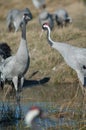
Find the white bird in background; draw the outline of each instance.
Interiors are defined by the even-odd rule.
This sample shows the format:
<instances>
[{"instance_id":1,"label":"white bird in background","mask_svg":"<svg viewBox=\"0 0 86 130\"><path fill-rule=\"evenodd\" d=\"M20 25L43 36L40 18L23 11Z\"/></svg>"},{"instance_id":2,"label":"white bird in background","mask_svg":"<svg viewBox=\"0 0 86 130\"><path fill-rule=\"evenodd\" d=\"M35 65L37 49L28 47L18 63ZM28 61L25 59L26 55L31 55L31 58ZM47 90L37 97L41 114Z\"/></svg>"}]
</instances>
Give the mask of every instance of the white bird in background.
<instances>
[{"instance_id":1,"label":"white bird in background","mask_svg":"<svg viewBox=\"0 0 86 130\"><path fill-rule=\"evenodd\" d=\"M55 42L51 39L50 34L51 31L49 26L46 22L45 24L43 24L42 28L44 29L42 30L47 30L47 39L50 46L58 51L59 51L59 52L63 57L65 61L67 64L68 65L73 69L76 71L78 77L82 84L81 86L80 84L83 93L85 96L86 87L85 89L86 83L86 48L81 48L70 45L66 43L56 42Z\"/></svg>"},{"instance_id":2,"label":"white bird in background","mask_svg":"<svg viewBox=\"0 0 86 130\"><path fill-rule=\"evenodd\" d=\"M28 112L26 113L24 121L25 121L26 127L31 127L32 130L42 130L40 126L38 125L37 124L35 121L37 118L43 118L41 119L46 118L46 115L40 107L36 106L32 106Z\"/></svg>"},{"instance_id":3,"label":"white bird in background","mask_svg":"<svg viewBox=\"0 0 86 130\"><path fill-rule=\"evenodd\" d=\"M33 4L36 8L41 10L46 8L46 0L32 0Z\"/></svg>"}]
</instances>

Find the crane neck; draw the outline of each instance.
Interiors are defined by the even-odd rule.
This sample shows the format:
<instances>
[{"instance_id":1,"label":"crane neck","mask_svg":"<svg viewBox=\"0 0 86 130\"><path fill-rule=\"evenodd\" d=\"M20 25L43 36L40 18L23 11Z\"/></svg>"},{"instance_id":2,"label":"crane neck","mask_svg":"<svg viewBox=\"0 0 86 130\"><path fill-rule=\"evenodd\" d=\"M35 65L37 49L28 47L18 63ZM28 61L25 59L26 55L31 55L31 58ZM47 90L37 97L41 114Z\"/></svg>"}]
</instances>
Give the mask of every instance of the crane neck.
<instances>
[{"instance_id":1,"label":"crane neck","mask_svg":"<svg viewBox=\"0 0 86 130\"><path fill-rule=\"evenodd\" d=\"M66 54L67 56L67 53L71 46L72 48L72 45L70 45L66 44L68 43L55 42L51 39L50 35L50 31L51 32L49 27L47 27L47 36L48 42L52 48L53 48L59 51L60 55L61 53L64 58ZM66 50L66 51L65 52L65 50Z\"/></svg>"},{"instance_id":2,"label":"crane neck","mask_svg":"<svg viewBox=\"0 0 86 130\"><path fill-rule=\"evenodd\" d=\"M49 46L53 46L53 42L50 37L50 31L51 33L49 26L47 29L47 37L48 43L51 45Z\"/></svg>"},{"instance_id":3,"label":"crane neck","mask_svg":"<svg viewBox=\"0 0 86 130\"><path fill-rule=\"evenodd\" d=\"M21 30L21 38L19 47L17 53L16 52L17 57L21 57L21 54L25 56L25 53L27 56L27 46L26 33L26 24L24 20L23 23Z\"/></svg>"},{"instance_id":4,"label":"crane neck","mask_svg":"<svg viewBox=\"0 0 86 130\"><path fill-rule=\"evenodd\" d=\"M22 39L26 40L26 25L25 21L23 21L22 32Z\"/></svg>"}]
</instances>

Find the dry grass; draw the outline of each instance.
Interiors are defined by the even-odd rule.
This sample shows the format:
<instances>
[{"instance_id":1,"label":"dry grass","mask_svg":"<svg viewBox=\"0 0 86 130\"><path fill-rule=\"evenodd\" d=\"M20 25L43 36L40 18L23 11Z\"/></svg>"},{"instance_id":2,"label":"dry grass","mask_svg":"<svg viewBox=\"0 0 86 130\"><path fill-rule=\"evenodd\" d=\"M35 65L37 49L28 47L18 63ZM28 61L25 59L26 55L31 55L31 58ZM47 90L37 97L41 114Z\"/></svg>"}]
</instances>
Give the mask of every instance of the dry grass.
<instances>
[{"instance_id":1,"label":"dry grass","mask_svg":"<svg viewBox=\"0 0 86 130\"><path fill-rule=\"evenodd\" d=\"M41 85L36 87L24 89L21 95L23 95L22 97L22 101L24 102L35 101L39 101L56 102L61 105L65 104L66 107L67 102L71 100L75 94L76 91L78 86L78 79L76 73L72 69L68 67L64 61L62 56L55 50L50 47L47 42L46 37L46 31L43 35L42 38L39 38L40 32L41 32L41 28L38 22L38 12L34 7L31 0L4 0L0 0L0 41L4 41L8 43L12 49L13 53L15 54L19 46L21 34L19 30L16 34L12 32L13 33L8 33L6 29L6 16L8 11L12 8L16 8L21 9L27 7L29 7L33 15L33 20L28 23L27 28L27 36L28 46L30 54L31 60L30 67L26 75L26 79L30 80L29 79L29 76L36 71L40 71L33 78L33 79L38 80L44 77L48 76L50 77L50 81L45 85ZM47 2L47 10L48 10L52 13L58 8L63 7L68 10L68 11L70 15L73 19L73 24L67 27L62 29L58 29L56 25L51 33L51 36L54 41L58 41L65 42L72 45L80 47L86 47L86 30L85 32L86 26L86 6L79 0L71 0L73 1L65 0L60 0L62 1L56 0L46 0ZM77 103L80 107L81 106L83 97L82 96L81 91L80 89L77 97L75 101L71 106L72 107L77 107Z\"/></svg>"},{"instance_id":2,"label":"dry grass","mask_svg":"<svg viewBox=\"0 0 86 130\"><path fill-rule=\"evenodd\" d=\"M13 33L8 33L6 30L6 15L9 9L10 10L12 8L18 8L20 9L25 7L29 7L34 17L32 21L27 25L27 36L28 46L30 54L31 60L30 67L26 75L27 80L28 78L33 72L38 71L40 72L35 76L34 77L35 79L39 79L42 77L49 76L51 77L50 82L51 86L57 86L58 83L73 83L78 81L75 71L68 67L64 61L62 56L55 50L50 47L47 43L46 36L46 31L43 35L42 38L39 38L40 32L41 32L41 28L38 22L38 17L37 19L38 11L34 8L31 1L22 1L22 2L14 0L9 0L9 3L3 0L4 1L1 0L0 3L0 19L1 17L0 26L0 41L5 41L9 44L12 49L13 53L15 54L18 48L20 40L20 32L19 30L16 34L12 32ZM85 11L85 7L81 2L77 2L77 0L74 2L70 2L67 0L65 1L67 2L57 0L56 2L48 0L47 1L47 10L51 11L53 13L55 10L56 9L62 6L63 7L67 9L73 19L73 24L68 27L61 29L57 29L59 28L55 25L54 29L51 34L52 39L55 41L59 41L74 45L80 47L86 47L85 40L86 42L86 36L85 29L86 25L85 20L86 20ZM42 91L44 91L44 94L46 90L45 88L47 87L44 87ZM2 13L2 9L3 11L3 16ZM56 91L58 87L57 88L55 87ZM33 8L35 9L33 10L32 10ZM55 3L57 2L58 4ZM36 90L38 89L37 87Z\"/></svg>"}]
</instances>

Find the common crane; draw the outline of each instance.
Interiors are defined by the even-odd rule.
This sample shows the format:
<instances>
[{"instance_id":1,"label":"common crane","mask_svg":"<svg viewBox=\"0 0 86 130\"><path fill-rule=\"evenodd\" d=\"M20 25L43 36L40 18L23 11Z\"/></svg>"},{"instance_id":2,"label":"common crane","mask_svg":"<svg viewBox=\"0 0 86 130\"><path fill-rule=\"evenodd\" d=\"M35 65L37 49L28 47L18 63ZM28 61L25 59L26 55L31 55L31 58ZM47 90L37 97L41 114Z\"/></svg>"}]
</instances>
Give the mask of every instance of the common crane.
<instances>
[{"instance_id":1,"label":"common crane","mask_svg":"<svg viewBox=\"0 0 86 130\"><path fill-rule=\"evenodd\" d=\"M29 22L30 18L27 14L24 14L22 18L21 25L20 23L21 31L21 39L19 47L15 55L10 57L9 57L1 63L0 64L0 83L1 81L3 82L7 81L5 80L12 81L14 86L14 87L16 91L16 95L17 97L19 88L23 86L24 79L24 75L25 75L29 67L30 61L29 52L27 44L26 35L26 25L28 20Z\"/></svg>"},{"instance_id":2,"label":"common crane","mask_svg":"<svg viewBox=\"0 0 86 130\"><path fill-rule=\"evenodd\" d=\"M20 26L20 24L22 20L23 15L25 14L29 15L27 16L31 18L29 19L32 19L32 15L31 11L27 8L26 8L22 10L16 9L11 9L8 13L6 19L7 23L7 27L8 31L12 31L14 28L15 32L18 31L18 30ZM27 20L27 22L28 22L28 21Z\"/></svg>"},{"instance_id":3,"label":"common crane","mask_svg":"<svg viewBox=\"0 0 86 130\"><path fill-rule=\"evenodd\" d=\"M86 48L81 48L70 45L66 43L56 42L55 42L51 39L50 34L51 31L49 26L46 22L45 24L43 24L42 28L44 29L42 30L47 30L47 39L50 46L55 49L62 55L64 59L67 64L68 65L73 69L76 71L78 77L82 84L81 86L80 84L83 94L85 94L86 88L85 89L86 83Z\"/></svg>"},{"instance_id":4,"label":"common crane","mask_svg":"<svg viewBox=\"0 0 86 130\"><path fill-rule=\"evenodd\" d=\"M69 16L68 12L64 9L58 9L54 12L53 16L58 26L61 27L65 26L70 23L72 23L72 18L70 17Z\"/></svg>"},{"instance_id":5,"label":"common crane","mask_svg":"<svg viewBox=\"0 0 86 130\"><path fill-rule=\"evenodd\" d=\"M54 26L54 22L52 14L51 14L45 10L46 11L43 11L39 14L38 19L39 19L39 23L41 26L45 23L48 23L51 29L52 30Z\"/></svg>"}]
</instances>

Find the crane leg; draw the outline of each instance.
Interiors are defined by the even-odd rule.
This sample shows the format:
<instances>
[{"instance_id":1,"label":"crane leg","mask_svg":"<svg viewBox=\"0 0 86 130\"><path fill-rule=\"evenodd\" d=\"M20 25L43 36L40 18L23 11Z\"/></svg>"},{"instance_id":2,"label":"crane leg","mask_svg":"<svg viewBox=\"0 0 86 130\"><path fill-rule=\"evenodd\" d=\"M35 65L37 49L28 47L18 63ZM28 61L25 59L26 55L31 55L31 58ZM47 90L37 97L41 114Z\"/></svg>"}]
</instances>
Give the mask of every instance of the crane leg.
<instances>
[{"instance_id":1,"label":"crane leg","mask_svg":"<svg viewBox=\"0 0 86 130\"><path fill-rule=\"evenodd\" d=\"M20 101L20 96L18 90L18 78L19 77L15 76L12 81L13 81L14 86L16 91L16 100L18 104Z\"/></svg>"},{"instance_id":2,"label":"crane leg","mask_svg":"<svg viewBox=\"0 0 86 130\"><path fill-rule=\"evenodd\" d=\"M18 78L19 77L15 76L12 81L13 81L14 86L16 91L18 90Z\"/></svg>"},{"instance_id":3,"label":"crane leg","mask_svg":"<svg viewBox=\"0 0 86 130\"><path fill-rule=\"evenodd\" d=\"M0 74L0 86L2 89L3 91L4 84L5 83L1 81L1 72Z\"/></svg>"},{"instance_id":4,"label":"crane leg","mask_svg":"<svg viewBox=\"0 0 86 130\"><path fill-rule=\"evenodd\" d=\"M18 91L21 92L22 90L23 85L24 81L24 77L20 77L22 78L18 78Z\"/></svg>"},{"instance_id":5,"label":"crane leg","mask_svg":"<svg viewBox=\"0 0 86 130\"><path fill-rule=\"evenodd\" d=\"M4 84L1 80L0 82L0 86L3 91L4 85Z\"/></svg>"},{"instance_id":6,"label":"crane leg","mask_svg":"<svg viewBox=\"0 0 86 130\"><path fill-rule=\"evenodd\" d=\"M24 77L20 78L18 76L18 87L16 88L18 88L16 92L16 98L18 106L20 103L20 93L18 93L22 91L23 84L24 82Z\"/></svg>"},{"instance_id":7,"label":"crane leg","mask_svg":"<svg viewBox=\"0 0 86 130\"><path fill-rule=\"evenodd\" d=\"M16 91L16 98L17 104L20 104L20 96L18 91Z\"/></svg>"}]
</instances>

